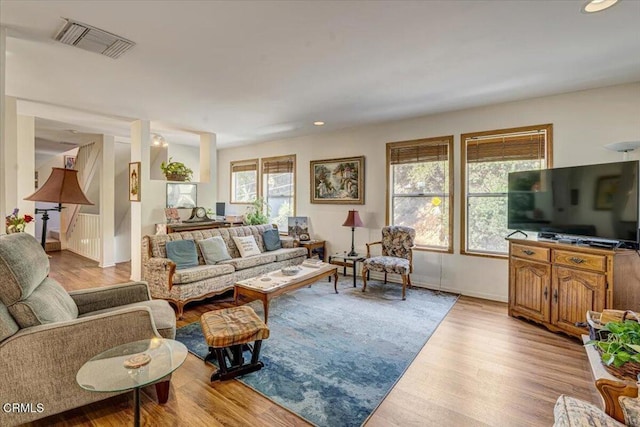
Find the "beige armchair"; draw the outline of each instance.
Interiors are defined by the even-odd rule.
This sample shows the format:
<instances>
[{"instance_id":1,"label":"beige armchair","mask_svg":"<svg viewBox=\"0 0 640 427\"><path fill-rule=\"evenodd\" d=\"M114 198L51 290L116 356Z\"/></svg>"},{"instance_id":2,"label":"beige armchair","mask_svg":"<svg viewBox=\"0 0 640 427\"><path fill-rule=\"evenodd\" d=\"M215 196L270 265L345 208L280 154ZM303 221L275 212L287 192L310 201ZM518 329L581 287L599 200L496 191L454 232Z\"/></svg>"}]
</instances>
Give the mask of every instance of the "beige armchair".
<instances>
[{"instance_id":1,"label":"beige armchair","mask_svg":"<svg viewBox=\"0 0 640 427\"><path fill-rule=\"evenodd\" d=\"M402 300L405 300L406 289L407 285L411 288L411 282L410 275L413 271L412 255L413 251L415 236L415 230L409 227L401 226L387 226L382 229L382 240L366 244L367 248L367 257L363 262L362 272L363 284L363 292L365 292L367 283L367 276L369 271L383 272L385 284L387 281L387 273L399 274L402 279ZM371 257L371 247L378 244L382 246L382 256Z\"/></svg>"},{"instance_id":2,"label":"beige armchair","mask_svg":"<svg viewBox=\"0 0 640 427\"><path fill-rule=\"evenodd\" d=\"M28 422L111 397L119 393L97 393L84 390L76 383L76 373L83 364L92 357L108 349L125 343L157 336L172 339L175 335L175 314L166 301L151 300L146 282L137 282L68 293L54 280L48 277L49 259L36 239L25 233L0 236L0 364L0 403L33 404L30 411L0 411L0 425L7 426ZM167 401L169 389L169 376L156 385L159 400L163 403Z\"/></svg>"}]
</instances>

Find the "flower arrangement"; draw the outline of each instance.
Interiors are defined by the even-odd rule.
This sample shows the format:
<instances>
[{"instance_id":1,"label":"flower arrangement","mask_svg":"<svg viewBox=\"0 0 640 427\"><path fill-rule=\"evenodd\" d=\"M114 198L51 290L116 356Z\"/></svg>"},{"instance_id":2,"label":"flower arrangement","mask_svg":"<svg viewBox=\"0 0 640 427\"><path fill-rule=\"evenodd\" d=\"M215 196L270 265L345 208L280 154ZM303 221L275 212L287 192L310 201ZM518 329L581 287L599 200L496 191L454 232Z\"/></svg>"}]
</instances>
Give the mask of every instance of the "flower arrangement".
<instances>
[{"instance_id":1,"label":"flower arrangement","mask_svg":"<svg viewBox=\"0 0 640 427\"><path fill-rule=\"evenodd\" d=\"M18 215L20 209L15 208L11 215L6 216L6 230L7 234L19 232L24 232L26 225L34 220L34 217L28 214L21 216Z\"/></svg>"}]
</instances>

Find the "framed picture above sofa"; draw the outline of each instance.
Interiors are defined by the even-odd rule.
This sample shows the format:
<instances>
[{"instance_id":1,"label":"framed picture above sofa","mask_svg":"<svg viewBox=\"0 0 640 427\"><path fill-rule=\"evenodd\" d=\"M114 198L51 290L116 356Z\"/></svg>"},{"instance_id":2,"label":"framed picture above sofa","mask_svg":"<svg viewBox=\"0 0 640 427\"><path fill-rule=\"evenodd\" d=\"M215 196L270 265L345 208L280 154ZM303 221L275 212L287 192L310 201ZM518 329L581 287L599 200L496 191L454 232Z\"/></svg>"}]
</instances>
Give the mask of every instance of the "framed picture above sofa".
<instances>
[{"instance_id":1,"label":"framed picture above sofa","mask_svg":"<svg viewBox=\"0 0 640 427\"><path fill-rule=\"evenodd\" d=\"M166 208L186 208L191 209L197 207L197 184L193 183L167 183Z\"/></svg>"},{"instance_id":2,"label":"framed picture above sofa","mask_svg":"<svg viewBox=\"0 0 640 427\"><path fill-rule=\"evenodd\" d=\"M322 204L364 204L365 184L364 180L365 174L365 156L320 160L314 160L310 162L311 203Z\"/></svg>"}]
</instances>

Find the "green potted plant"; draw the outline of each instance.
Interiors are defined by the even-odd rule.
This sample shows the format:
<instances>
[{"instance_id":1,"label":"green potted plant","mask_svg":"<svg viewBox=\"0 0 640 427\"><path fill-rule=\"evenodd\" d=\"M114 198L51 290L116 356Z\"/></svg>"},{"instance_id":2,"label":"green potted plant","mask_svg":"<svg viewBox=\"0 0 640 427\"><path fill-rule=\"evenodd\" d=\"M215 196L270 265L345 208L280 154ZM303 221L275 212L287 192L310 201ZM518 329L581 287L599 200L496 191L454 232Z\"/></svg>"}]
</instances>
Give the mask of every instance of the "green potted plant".
<instances>
[{"instance_id":1,"label":"green potted plant","mask_svg":"<svg viewBox=\"0 0 640 427\"><path fill-rule=\"evenodd\" d=\"M245 216L245 222L249 225L253 225L266 224L269 222L270 212L270 207L263 198L257 198L247 209Z\"/></svg>"},{"instance_id":2,"label":"green potted plant","mask_svg":"<svg viewBox=\"0 0 640 427\"><path fill-rule=\"evenodd\" d=\"M167 180L172 181L191 181L191 179L193 172L190 168L186 167L182 162L174 162L170 156L168 163L162 162L160 167L164 174Z\"/></svg>"},{"instance_id":3,"label":"green potted plant","mask_svg":"<svg viewBox=\"0 0 640 427\"><path fill-rule=\"evenodd\" d=\"M630 376L634 378L640 373L640 323L632 320L626 320L621 322L608 322L601 330L602 339L589 341L588 344L593 344L600 354L602 362L609 372L616 376L621 377ZM602 331L606 331L603 335Z\"/></svg>"}]
</instances>

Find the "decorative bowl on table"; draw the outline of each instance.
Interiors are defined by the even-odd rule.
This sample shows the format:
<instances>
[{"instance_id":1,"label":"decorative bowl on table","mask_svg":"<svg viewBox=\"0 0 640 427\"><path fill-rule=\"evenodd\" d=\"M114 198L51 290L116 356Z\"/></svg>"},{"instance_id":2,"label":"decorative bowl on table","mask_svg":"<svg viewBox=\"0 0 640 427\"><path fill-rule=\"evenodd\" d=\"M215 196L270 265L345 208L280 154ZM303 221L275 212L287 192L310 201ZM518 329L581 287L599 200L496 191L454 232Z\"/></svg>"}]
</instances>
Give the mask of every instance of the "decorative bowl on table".
<instances>
[{"instance_id":1,"label":"decorative bowl on table","mask_svg":"<svg viewBox=\"0 0 640 427\"><path fill-rule=\"evenodd\" d=\"M281 272L286 276L293 276L297 274L297 273L301 271L301 268L298 266L288 266L290 267L285 267L281 269Z\"/></svg>"}]
</instances>

